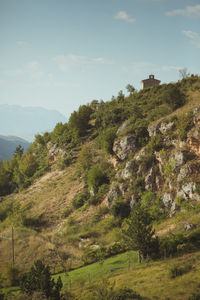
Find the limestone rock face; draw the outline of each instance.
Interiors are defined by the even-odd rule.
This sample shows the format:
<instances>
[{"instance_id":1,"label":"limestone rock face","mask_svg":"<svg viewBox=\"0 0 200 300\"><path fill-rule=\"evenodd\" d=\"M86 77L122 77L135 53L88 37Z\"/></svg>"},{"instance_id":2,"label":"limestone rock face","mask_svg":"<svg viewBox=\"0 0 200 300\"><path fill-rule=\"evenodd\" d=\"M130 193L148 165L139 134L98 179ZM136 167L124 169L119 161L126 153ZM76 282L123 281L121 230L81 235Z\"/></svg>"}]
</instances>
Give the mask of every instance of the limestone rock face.
<instances>
[{"instance_id":1,"label":"limestone rock face","mask_svg":"<svg viewBox=\"0 0 200 300\"><path fill-rule=\"evenodd\" d=\"M47 146L49 154L49 161L52 162L56 161L59 154L60 154L62 158L65 158L67 156L67 152L59 147L58 144L53 144L53 145L50 143L48 143Z\"/></svg>"},{"instance_id":2,"label":"limestone rock face","mask_svg":"<svg viewBox=\"0 0 200 300\"><path fill-rule=\"evenodd\" d=\"M167 209L171 208L173 202L172 195L169 193L164 193L163 198L162 200L165 207Z\"/></svg>"},{"instance_id":3,"label":"limestone rock face","mask_svg":"<svg viewBox=\"0 0 200 300\"><path fill-rule=\"evenodd\" d=\"M122 170L120 174L123 179L126 179L131 177L132 173L132 172L136 167L136 163L133 161L128 161L126 164L125 168Z\"/></svg>"},{"instance_id":4,"label":"limestone rock face","mask_svg":"<svg viewBox=\"0 0 200 300\"><path fill-rule=\"evenodd\" d=\"M177 167L181 166L185 164L187 160L187 151L176 151L173 156L173 157L175 161L175 167Z\"/></svg>"},{"instance_id":5,"label":"limestone rock face","mask_svg":"<svg viewBox=\"0 0 200 300\"><path fill-rule=\"evenodd\" d=\"M188 138L187 141L190 148L196 155L200 156L200 127L198 124L196 127L191 130L188 134Z\"/></svg>"},{"instance_id":6,"label":"limestone rock face","mask_svg":"<svg viewBox=\"0 0 200 300\"><path fill-rule=\"evenodd\" d=\"M174 128L174 122L168 122L170 123L164 122L160 122L158 123L149 125L148 128L149 136L152 137L157 135L158 134L163 134L168 133L166 132Z\"/></svg>"},{"instance_id":7,"label":"limestone rock face","mask_svg":"<svg viewBox=\"0 0 200 300\"><path fill-rule=\"evenodd\" d=\"M200 108L198 107L199 108L195 108L193 114L194 112L194 116L193 120L195 125L195 127L191 129L187 136L188 136L187 141L188 144L190 148L196 155L200 156Z\"/></svg>"},{"instance_id":8,"label":"limestone rock face","mask_svg":"<svg viewBox=\"0 0 200 300\"><path fill-rule=\"evenodd\" d=\"M113 186L111 186L111 189L110 189L106 198L107 203L109 208L110 207L111 207L114 202L118 197L119 193L119 189L117 187Z\"/></svg>"},{"instance_id":9,"label":"limestone rock face","mask_svg":"<svg viewBox=\"0 0 200 300\"><path fill-rule=\"evenodd\" d=\"M177 182L179 183L183 181L184 179L192 174L192 170L190 165L186 165L182 167L181 168L177 177Z\"/></svg>"},{"instance_id":10,"label":"limestone rock face","mask_svg":"<svg viewBox=\"0 0 200 300\"><path fill-rule=\"evenodd\" d=\"M188 182L190 183L187 183L181 187L182 197L183 195L185 199L186 198L190 200L193 200L200 201L200 195L199 195L195 192L196 188L196 183L192 182Z\"/></svg>"},{"instance_id":11,"label":"limestone rock face","mask_svg":"<svg viewBox=\"0 0 200 300\"><path fill-rule=\"evenodd\" d=\"M123 161L123 160L127 159L129 154L132 152L134 153L137 150L136 141L137 143L135 134L130 136L127 136L120 138L116 140L115 141L113 147L113 151L119 159Z\"/></svg>"}]
</instances>

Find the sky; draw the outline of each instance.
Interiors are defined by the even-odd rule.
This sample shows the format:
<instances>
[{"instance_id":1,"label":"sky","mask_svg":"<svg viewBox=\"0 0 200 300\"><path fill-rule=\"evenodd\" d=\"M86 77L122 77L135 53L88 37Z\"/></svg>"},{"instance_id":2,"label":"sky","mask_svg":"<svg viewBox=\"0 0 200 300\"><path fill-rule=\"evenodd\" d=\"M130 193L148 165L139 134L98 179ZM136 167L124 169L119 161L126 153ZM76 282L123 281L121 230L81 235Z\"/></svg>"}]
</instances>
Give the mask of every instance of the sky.
<instances>
[{"instance_id":1,"label":"sky","mask_svg":"<svg viewBox=\"0 0 200 300\"><path fill-rule=\"evenodd\" d=\"M194 74L200 74L200 0L0 0L0 104L17 104L23 106L38 106L59 111L67 117L81 105L86 104L95 99L106 101L117 95L120 90L127 94L126 86L131 83L138 91L141 87L141 80L148 78L149 74L153 74L163 83L173 82L180 79L179 69L187 68L188 72Z\"/></svg>"}]
</instances>

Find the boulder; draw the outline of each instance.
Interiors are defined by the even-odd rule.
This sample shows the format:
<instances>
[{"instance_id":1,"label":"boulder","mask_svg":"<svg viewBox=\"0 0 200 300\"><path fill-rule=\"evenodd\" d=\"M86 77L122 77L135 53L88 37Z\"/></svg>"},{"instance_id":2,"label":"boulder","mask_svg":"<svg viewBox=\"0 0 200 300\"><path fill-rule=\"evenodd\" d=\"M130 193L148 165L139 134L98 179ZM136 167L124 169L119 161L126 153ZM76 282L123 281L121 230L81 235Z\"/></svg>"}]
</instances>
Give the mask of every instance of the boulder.
<instances>
[{"instance_id":1,"label":"boulder","mask_svg":"<svg viewBox=\"0 0 200 300\"><path fill-rule=\"evenodd\" d=\"M113 151L119 159L123 161L123 160L127 159L129 154L133 152L134 153L137 149L137 145L136 147L137 142L136 135L130 135L132 136L127 136L120 138L116 140L115 141L113 147Z\"/></svg>"},{"instance_id":2,"label":"boulder","mask_svg":"<svg viewBox=\"0 0 200 300\"><path fill-rule=\"evenodd\" d=\"M50 143L48 143L47 146L49 154L49 161L52 162L56 161L59 154L60 154L62 158L65 158L66 157L68 153L64 150L59 147L58 144L53 144L53 145Z\"/></svg>"},{"instance_id":3,"label":"boulder","mask_svg":"<svg viewBox=\"0 0 200 300\"><path fill-rule=\"evenodd\" d=\"M195 192L196 188L196 183L192 182L189 182L184 185L182 185L181 190L182 190L182 194L184 197L185 198L192 200L200 201L200 195Z\"/></svg>"},{"instance_id":4,"label":"boulder","mask_svg":"<svg viewBox=\"0 0 200 300\"><path fill-rule=\"evenodd\" d=\"M194 109L193 113L194 115L193 120L195 127L194 127L188 132L187 137L187 142L190 148L196 155L200 156L200 107L198 107Z\"/></svg>"},{"instance_id":5,"label":"boulder","mask_svg":"<svg viewBox=\"0 0 200 300\"><path fill-rule=\"evenodd\" d=\"M148 132L150 137L156 136L158 134L165 134L170 130L174 128L174 122L168 122L170 123L164 122L157 122L159 123L152 124L148 126Z\"/></svg>"},{"instance_id":6,"label":"boulder","mask_svg":"<svg viewBox=\"0 0 200 300\"><path fill-rule=\"evenodd\" d=\"M146 152L146 147L143 147L142 149L135 154L134 159L134 160L138 161L142 159L142 157L144 157L145 156L147 151Z\"/></svg>"},{"instance_id":7,"label":"boulder","mask_svg":"<svg viewBox=\"0 0 200 300\"><path fill-rule=\"evenodd\" d=\"M167 209L171 208L173 202L172 195L169 193L164 193L163 198L162 200L165 207Z\"/></svg>"},{"instance_id":8,"label":"boulder","mask_svg":"<svg viewBox=\"0 0 200 300\"><path fill-rule=\"evenodd\" d=\"M155 191L156 189L156 175L154 169L155 168L151 168L147 175L146 174L145 181L145 188L146 190L150 190Z\"/></svg>"},{"instance_id":9,"label":"boulder","mask_svg":"<svg viewBox=\"0 0 200 300\"><path fill-rule=\"evenodd\" d=\"M119 188L115 186L111 186L111 188L108 193L106 197L106 202L107 200L108 207L111 207L116 199L117 199L120 193L119 190Z\"/></svg>"},{"instance_id":10,"label":"boulder","mask_svg":"<svg viewBox=\"0 0 200 300\"><path fill-rule=\"evenodd\" d=\"M175 164L175 167L177 167L181 166L185 164L187 160L187 153L189 152L185 151L176 151L173 156Z\"/></svg>"},{"instance_id":11,"label":"boulder","mask_svg":"<svg viewBox=\"0 0 200 300\"><path fill-rule=\"evenodd\" d=\"M168 122L170 123L162 122L161 123L159 129L160 133L163 134L167 133L168 131L173 129L174 127L174 122Z\"/></svg>"},{"instance_id":12,"label":"boulder","mask_svg":"<svg viewBox=\"0 0 200 300\"><path fill-rule=\"evenodd\" d=\"M184 224L184 230L187 231L188 231L192 230L196 228L196 225L191 223L189 224Z\"/></svg>"},{"instance_id":13,"label":"boulder","mask_svg":"<svg viewBox=\"0 0 200 300\"><path fill-rule=\"evenodd\" d=\"M187 177L191 175L192 174L192 170L190 165L184 165L186 166L182 166L177 177L177 182L180 183Z\"/></svg>"},{"instance_id":14,"label":"boulder","mask_svg":"<svg viewBox=\"0 0 200 300\"><path fill-rule=\"evenodd\" d=\"M123 179L126 179L131 177L132 176L132 172L136 169L136 163L133 161L128 161L125 166L125 167L121 172L120 174Z\"/></svg>"}]
</instances>

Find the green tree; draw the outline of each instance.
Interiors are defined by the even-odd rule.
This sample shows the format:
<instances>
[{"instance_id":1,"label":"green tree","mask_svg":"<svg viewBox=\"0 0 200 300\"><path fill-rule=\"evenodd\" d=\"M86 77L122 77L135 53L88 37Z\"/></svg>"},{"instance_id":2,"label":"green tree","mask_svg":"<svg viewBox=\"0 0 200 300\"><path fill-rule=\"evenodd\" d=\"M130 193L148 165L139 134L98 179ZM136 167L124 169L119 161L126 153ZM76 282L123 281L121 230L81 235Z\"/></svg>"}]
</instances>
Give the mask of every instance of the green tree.
<instances>
[{"instance_id":1,"label":"green tree","mask_svg":"<svg viewBox=\"0 0 200 300\"><path fill-rule=\"evenodd\" d=\"M122 90L120 90L118 94L117 99L119 102L124 100L125 98L125 97Z\"/></svg>"},{"instance_id":2,"label":"green tree","mask_svg":"<svg viewBox=\"0 0 200 300\"><path fill-rule=\"evenodd\" d=\"M36 291L40 291L44 293L48 300L49 299L56 300L60 300L61 296L60 292L62 288L62 282L60 276L58 279L56 283L53 278L52 280L50 272L49 267L44 265L41 260L37 260L34 264L29 272L25 273L21 278L20 285L22 292L27 293L25 294L31 295Z\"/></svg>"},{"instance_id":3,"label":"green tree","mask_svg":"<svg viewBox=\"0 0 200 300\"><path fill-rule=\"evenodd\" d=\"M116 128L111 127L109 128L108 128L104 131L103 132L101 135L101 143L102 147L107 153L112 154L113 154L113 146L114 140L116 137Z\"/></svg>"},{"instance_id":4,"label":"green tree","mask_svg":"<svg viewBox=\"0 0 200 300\"><path fill-rule=\"evenodd\" d=\"M100 186L104 184L104 183L108 183L109 180L105 172L100 165L95 165L93 166L92 166L88 173L88 186L95 192L97 192Z\"/></svg>"},{"instance_id":5,"label":"green tree","mask_svg":"<svg viewBox=\"0 0 200 300\"><path fill-rule=\"evenodd\" d=\"M126 87L127 91L131 94L135 92L135 88L130 84L129 83Z\"/></svg>"},{"instance_id":6,"label":"green tree","mask_svg":"<svg viewBox=\"0 0 200 300\"><path fill-rule=\"evenodd\" d=\"M90 144L86 143L88 144L84 144L81 149L78 159L78 164L82 173L86 172L91 167L93 160L93 155L92 150Z\"/></svg>"},{"instance_id":7,"label":"green tree","mask_svg":"<svg viewBox=\"0 0 200 300\"><path fill-rule=\"evenodd\" d=\"M86 105L82 105L84 106L80 106L78 111L74 111L71 115L69 121L69 125L79 137L85 135L86 132L89 127L90 115L91 115L93 111L91 107Z\"/></svg>"},{"instance_id":8,"label":"green tree","mask_svg":"<svg viewBox=\"0 0 200 300\"><path fill-rule=\"evenodd\" d=\"M165 91L160 95L160 98L162 102L167 104L172 108L170 109L174 110L182 106L185 102L184 96L180 91L178 87L172 84L168 84L166 87Z\"/></svg>"},{"instance_id":9,"label":"green tree","mask_svg":"<svg viewBox=\"0 0 200 300\"><path fill-rule=\"evenodd\" d=\"M2 162L0 162L0 196L5 196L3 195L9 194L11 186L10 185L10 174L4 167Z\"/></svg>"},{"instance_id":10,"label":"green tree","mask_svg":"<svg viewBox=\"0 0 200 300\"><path fill-rule=\"evenodd\" d=\"M152 230L152 219L150 215L147 210L138 203L137 205L133 207L130 217L126 220L126 228L122 231L123 233L124 238L129 247L133 250L138 251L139 257L139 262L141 262L141 259L146 257L151 254L152 249L153 241L154 230Z\"/></svg>"},{"instance_id":11,"label":"green tree","mask_svg":"<svg viewBox=\"0 0 200 300\"><path fill-rule=\"evenodd\" d=\"M22 157L22 156L24 153L24 148L20 145L19 144L16 148L15 153L14 151L14 155L16 155Z\"/></svg>"}]
</instances>

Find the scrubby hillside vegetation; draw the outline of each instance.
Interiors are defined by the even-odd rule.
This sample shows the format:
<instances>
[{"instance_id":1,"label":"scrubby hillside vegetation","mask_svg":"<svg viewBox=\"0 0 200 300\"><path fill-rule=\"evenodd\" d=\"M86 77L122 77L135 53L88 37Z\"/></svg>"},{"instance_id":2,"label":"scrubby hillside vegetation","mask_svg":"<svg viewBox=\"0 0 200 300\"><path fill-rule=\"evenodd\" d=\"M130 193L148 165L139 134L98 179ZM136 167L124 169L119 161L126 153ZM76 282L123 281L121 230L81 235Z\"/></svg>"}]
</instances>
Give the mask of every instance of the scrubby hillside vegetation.
<instances>
[{"instance_id":1,"label":"scrubby hillside vegetation","mask_svg":"<svg viewBox=\"0 0 200 300\"><path fill-rule=\"evenodd\" d=\"M9 284L9 265L12 260L11 228L14 227L14 260L17 270L23 273L28 270L35 260L40 259L49 266L52 273L65 272L78 267L96 262L103 265L105 259L130 250L139 251L139 260L144 264L138 272L137 277L151 260L157 260L157 264L164 265L161 260L185 256L186 260L171 268L171 278L194 271L193 264L187 264L187 257L197 257L200 245L200 223L199 218L200 204L200 79L196 74L175 83L164 84L136 92L134 88L126 98L121 91L117 96L106 102L95 100L86 105L80 106L79 110L72 113L67 124L58 123L52 132L37 136L25 155L22 148L18 147L10 161L4 160L0 165L0 264L4 286ZM107 286L107 293L115 295L116 299L139 299L137 292L127 290L127 295L119 298L119 293L125 293L125 287L132 288L147 299L150 294L153 299L167 299L167 294L162 298L161 289L154 293L147 294L137 285L131 287L127 274L127 283L124 277L119 285L124 291L113 293L115 287ZM187 298L180 294L171 294L169 299L187 299L194 291L194 287L198 291L199 282L195 282L190 290L187 289ZM88 292L84 299L112 299L109 295L99 298ZM78 288L73 294L80 298Z\"/></svg>"}]
</instances>

